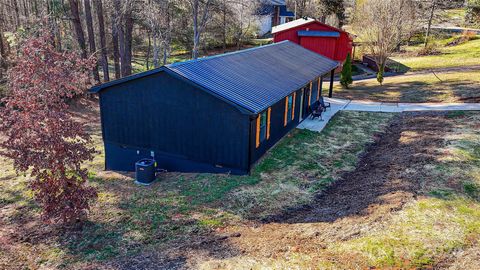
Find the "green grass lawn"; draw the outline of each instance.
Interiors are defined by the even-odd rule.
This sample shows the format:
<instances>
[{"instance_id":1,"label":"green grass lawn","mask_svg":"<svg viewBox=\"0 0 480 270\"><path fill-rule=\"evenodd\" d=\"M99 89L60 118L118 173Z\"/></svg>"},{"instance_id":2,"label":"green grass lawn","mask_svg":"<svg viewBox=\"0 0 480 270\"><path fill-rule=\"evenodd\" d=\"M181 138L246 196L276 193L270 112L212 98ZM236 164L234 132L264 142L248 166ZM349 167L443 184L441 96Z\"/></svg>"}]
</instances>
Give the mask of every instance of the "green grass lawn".
<instances>
[{"instance_id":1,"label":"green grass lawn","mask_svg":"<svg viewBox=\"0 0 480 270\"><path fill-rule=\"evenodd\" d=\"M44 225L38 221L39 210L33 201L24 176L16 176L8 160L1 160L0 183L0 268L11 269L37 268L104 269L119 264L127 268L130 261L158 261L173 254L197 258L200 269L236 269L241 267L251 269L290 269L295 267L317 269L387 268L427 269L433 265L451 265L456 269L478 266L480 231L480 113L453 112L442 116L426 117L420 125L414 117L404 126L393 152L402 154L403 148L415 147L414 155L402 156L408 160L417 156L434 153L433 157L404 169L401 178L420 183L415 196L406 201L403 207L387 210L386 214L375 213L373 209L400 194L402 190L378 199L366 209L366 213L344 217L335 221L292 224L266 224L258 223L262 218L281 213L285 209L311 202L316 194L320 193L341 177L345 172L363 169L356 166L360 155L379 133L383 131L396 115L392 114L357 112L339 112L321 133L295 129L262 159L249 176L168 173L160 176L159 180L149 187L136 186L130 176L102 170L104 157L102 152L89 164L91 184L97 187L99 196L83 229L71 231L52 225ZM226 242L228 246L213 241L225 232L242 230L242 236ZM96 148L103 151L98 126L92 126ZM255 251L263 249L282 251L266 257ZM218 256L208 253L205 249L214 250L230 256ZM322 234L327 240L317 239L312 235ZM254 242L249 242L248 234L251 230ZM194 245L197 249L183 250ZM234 250L248 250L236 254ZM396 180L388 178L386 184Z\"/></svg>"},{"instance_id":2,"label":"green grass lawn","mask_svg":"<svg viewBox=\"0 0 480 270\"><path fill-rule=\"evenodd\" d=\"M447 47L442 46L452 40L450 39L446 39L444 40L438 41L441 54L437 55L421 56L416 56L400 55L392 57L393 60L398 62L407 67L409 71L416 71L430 69L456 67L460 67L464 66L467 71L469 65L480 65L480 39L472 40L466 43L455 46ZM420 49L422 45L406 48L411 53L417 51Z\"/></svg>"},{"instance_id":3,"label":"green grass lawn","mask_svg":"<svg viewBox=\"0 0 480 270\"><path fill-rule=\"evenodd\" d=\"M460 27L464 27L465 25L465 18L466 12L465 8L458 8L456 9L450 9L444 10L442 14L434 21L435 24L444 23L452 24L452 25Z\"/></svg>"},{"instance_id":4,"label":"green grass lawn","mask_svg":"<svg viewBox=\"0 0 480 270\"><path fill-rule=\"evenodd\" d=\"M466 70L461 72L440 73L436 73L437 77L432 73L403 76L386 77L382 86L374 79L358 81L354 81L350 89L345 89L339 84L335 84L334 91L334 96L340 98L366 100L388 102L480 102L480 71L470 71Z\"/></svg>"},{"instance_id":5,"label":"green grass lawn","mask_svg":"<svg viewBox=\"0 0 480 270\"><path fill-rule=\"evenodd\" d=\"M250 176L169 173L161 175L159 180L150 187L136 186L130 176L103 171L103 154L98 125L92 128L97 149L102 152L88 166L90 170L90 182L99 190L99 198L92 208L89 221L81 231L70 233L53 226L46 226L38 222L39 212L27 187L26 177L15 175L8 160L1 160L0 183L0 238L6 239L10 244L0 248L0 267L10 268L41 267L49 268L64 267L72 268L89 266L94 267L123 258L127 258L140 252L168 250L174 246L191 242L211 234L216 228L258 219L279 213L286 208L310 202L315 194L330 185L344 172L354 169L359 155L368 143L372 143L374 134L383 130L392 115L354 112L337 114L322 133L300 130L295 130L278 144L255 168Z\"/></svg>"}]
</instances>

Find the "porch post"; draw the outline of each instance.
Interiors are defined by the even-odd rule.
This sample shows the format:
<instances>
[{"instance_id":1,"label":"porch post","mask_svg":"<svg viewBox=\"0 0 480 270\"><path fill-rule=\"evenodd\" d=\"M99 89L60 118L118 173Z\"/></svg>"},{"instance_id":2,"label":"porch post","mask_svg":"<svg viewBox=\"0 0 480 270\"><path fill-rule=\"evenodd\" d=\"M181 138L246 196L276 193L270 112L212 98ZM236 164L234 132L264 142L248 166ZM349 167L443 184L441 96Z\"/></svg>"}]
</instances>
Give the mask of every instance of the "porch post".
<instances>
[{"instance_id":1,"label":"porch post","mask_svg":"<svg viewBox=\"0 0 480 270\"><path fill-rule=\"evenodd\" d=\"M329 98L331 98L333 93L333 89L334 75L334 70L332 70L331 73L330 81L329 94Z\"/></svg>"},{"instance_id":2,"label":"porch post","mask_svg":"<svg viewBox=\"0 0 480 270\"><path fill-rule=\"evenodd\" d=\"M319 92L319 96L322 96L323 86L323 74L320 78L320 83L319 87L320 91Z\"/></svg>"}]
</instances>

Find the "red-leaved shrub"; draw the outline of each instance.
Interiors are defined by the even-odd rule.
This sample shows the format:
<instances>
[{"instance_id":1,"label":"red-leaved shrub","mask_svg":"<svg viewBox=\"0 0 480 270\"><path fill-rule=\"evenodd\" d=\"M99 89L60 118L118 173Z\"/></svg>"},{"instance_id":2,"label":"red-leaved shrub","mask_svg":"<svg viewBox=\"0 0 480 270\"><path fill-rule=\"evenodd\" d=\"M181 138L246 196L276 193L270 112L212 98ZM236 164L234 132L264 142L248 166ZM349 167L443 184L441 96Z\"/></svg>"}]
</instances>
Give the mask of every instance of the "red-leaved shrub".
<instances>
[{"instance_id":1,"label":"red-leaved shrub","mask_svg":"<svg viewBox=\"0 0 480 270\"><path fill-rule=\"evenodd\" d=\"M0 154L12 159L17 172L31 175L30 185L36 200L42 207L44 220L69 223L84 219L89 209L89 202L96 197L96 190L86 185L87 170L81 167L84 161L91 160L95 151L90 145L92 138L84 131L84 126L73 119L69 112L68 102L84 94L90 82L89 72L94 64L96 59L82 59L77 53L56 51L53 45L53 34L45 28L34 36L25 40L14 61L15 66L8 70L8 95L3 99L4 107L0 107Z\"/></svg>"}]
</instances>

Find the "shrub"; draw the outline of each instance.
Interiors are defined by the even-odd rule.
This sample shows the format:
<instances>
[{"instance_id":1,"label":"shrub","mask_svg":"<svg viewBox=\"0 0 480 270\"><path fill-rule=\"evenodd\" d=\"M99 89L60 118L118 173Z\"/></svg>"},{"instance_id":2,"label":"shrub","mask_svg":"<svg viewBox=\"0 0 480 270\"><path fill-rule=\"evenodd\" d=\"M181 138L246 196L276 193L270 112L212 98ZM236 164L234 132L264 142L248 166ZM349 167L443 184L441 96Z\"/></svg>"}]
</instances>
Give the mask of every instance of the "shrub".
<instances>
[{"instance_id":1,"label":"shrub","mask_svg":"<svg viewBox=\"0 0 480 270\"><path fill-rule=\"evenodd\" d=\"M384 66L378 66L377 79L377 80L380 84L381 85L383 84L384 78L384 70L385 70Z\"/></svg>"},{"instance_id":2,"label":"shrub","mask_svg":"<svg viewBox=\"0 0 480 270\"><path fill-rule=\"evenodd\" d=\"M466 3L466 16L465 21L469 24L473 26L480 26L480 0L467 0Z\"/></svg>"},{"instance_id":3,"label":"shrub","mask_svg":"<svg viewBox=\"0 0 480 270\"><path fill-rule=\"evenodd\" d=\"M424 47L417 52L417 56L438 55L442 53L441 52L438 48L438 43L434 42L429 42L426 47Z\"/></svg>"},{"instance_id":4,"label":"shrub","mask_svg":"<svg viewBox=\"0 0 480 270\"><path fill-rule=\"evenodd\" d=\"M477 38L477 36L476 32L466 30L462 32L462 34L454 38L454 40L448 43L447 46L454 46L462 44L467 42L471 40L473 40Z\"/></svg>"},{"instance_id":5,"label":"shrub","mask_svg":"<svg viewBox=\"0 0 480 270\"><path fill-rule=\"evenodd\" d=\"M77 53L65 52L58 52L52 43L53 35L46 27L39 31L38 35L25 40L14 61L15 65L8 71L8 94L3 100L5 106L0 108L0 154L12 159L16 173L30 174L33 179L29 183L37 202L43 207L43 216L45 220L69 223L85 218L89 207L89 201L96 197L96 193L93 188L86 186L87 172L81 165L84 161L92 159L94 149L89 147L91 139L84 129L82 124L74 121L68 110L68 102L73 98L83 95L90 80L89 73L96 59L84 60Z\"/></svg>"},{"instance_id":6,"label":"shrub","mask_svg":"<svg viewBox=\"0 0 480 270\"><path fill-rule=\"evenodd\" d=\"M352 63L350 53L348 53L347 57L343 66L343 67L340 78L340 82L343 87L348 89L350 84L352 84L353 81L352 76Z\"/></svg>"}]
</instances>

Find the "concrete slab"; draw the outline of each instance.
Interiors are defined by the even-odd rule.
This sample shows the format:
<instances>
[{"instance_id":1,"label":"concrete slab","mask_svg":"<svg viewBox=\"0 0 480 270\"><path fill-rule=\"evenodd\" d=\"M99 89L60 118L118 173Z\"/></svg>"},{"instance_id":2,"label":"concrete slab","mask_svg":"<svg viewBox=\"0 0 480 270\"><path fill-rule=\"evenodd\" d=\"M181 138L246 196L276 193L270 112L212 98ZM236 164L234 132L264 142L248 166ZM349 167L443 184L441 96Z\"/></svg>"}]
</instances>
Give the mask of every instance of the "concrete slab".
<instances>
[{"instance_id":1,"label":"concrete slab","mask_svg":"<svg viewBox=\"0 0 480 270\"><path fill-rule=\"evenodd\" d=\"M332 104L342 105L346 105L351 102L351 100L341 99L336 98L332 98L324 97L324 101L328 102Z\"/></svg>"},{"instance_id":2,"label":"concrete slab","mask_svg":"<svg viewBox=\"0 0 480 270\"><path fill-rule=\"evenodd\" d=\"M349 111L381 112L390 112L395 113L407 111L460 111L465 110L476 111L480 111L480 103L387 103L364 101L355 101L333 98L325 98L325 101L331 103L331 108L324 113L323 117L324 121L317 119L313 120L309 118L304 120L297 128L306 129L319 132L326 126L328 122L337 112L342 110Z\"/></svg>"},{"instance_id":3,"label":"concrete slab","mask_svg":"<svg viewBox=\"0 0 480 270\"><path fill-rule=\"evenodd\" d=\"M297 128L302 129L306 129L314 131L319 132L323 130L330 120L337 112L342 110L347 103L348 105L348 100L347 102L325 98L325 102L329 102L331 103L331 107L326 110L327 111L322 114L323 121L317 118L313 120L309 117L301 122L297 127Z\"/></svg>"},{"instance_id":4,"label":"concrete slab","mask_svg":"<svg viewBox=\"0 0 480 270\"><path fill-rule=\"evenodd\" d=\"M397 103L382 103L380 107L380 111L383 112L390 112L392 113L401 112L402 110L398 105Z\"/></svg>"},{"instance_id":5,"label":"concrete slab","mask_svg":"<svg viewBox=\"0 0 480 270\"><path fill-rule=\"evenodd\" d=\"M372 104L370 105L366 104L350 103L344 109L344 110L349 111L358 111L377 112L381 112L382 110L382 108L381 104Z\"/></svg>"},{"instance_id":6,"label":"concrete slab","mask_svg":"<svg viewBox=\"0 0 480 270\"><path fill-rule=\"evenodd\" d=\"M353 100L349 103L355 105L372 106L380 106L385 103L380 102L366 101L359 101Z\"/></svg>"}]
</instances>

